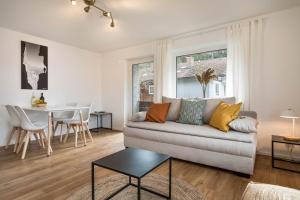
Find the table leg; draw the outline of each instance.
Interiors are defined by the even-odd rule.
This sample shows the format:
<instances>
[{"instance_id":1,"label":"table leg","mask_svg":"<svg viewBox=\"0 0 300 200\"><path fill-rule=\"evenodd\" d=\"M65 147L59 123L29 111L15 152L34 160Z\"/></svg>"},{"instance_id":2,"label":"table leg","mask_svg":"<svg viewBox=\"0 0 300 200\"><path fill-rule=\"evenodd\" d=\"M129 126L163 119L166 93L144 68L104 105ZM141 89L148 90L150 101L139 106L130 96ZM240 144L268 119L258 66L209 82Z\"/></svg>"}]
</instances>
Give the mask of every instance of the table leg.
<instances>
[{"instance_id":1,"label":"table leg","mask_svg":"<svg viewBox=\"0 0 300 200\"><path fill-rule=\"evenodd\" d=\"M100 115L100 120L101 124L100 122L100 127L102 130L103 126L103 117L104 116Z\"/></svg>"},{"instance_id":2,"label":"table leg","mask_svg":"<svg viewBox=\"0 0 300 200\"><path fill-rule=\"evenodd\" d=\"M111 116L111 131L113 128L112 122L113 124L112 119L112 112L110 116Z\"/></svg>"},{"instance_id":3,"label":"table leg","mask_svg":"<svg viewBox=\"0 0 300 200\"><path fill-rule=\"evenodd\" d=\"M172 158L170 158L169 161L169 199L171 199L172 187Z\"/></svg>"},{"instance_id":4,"label":"table leg","mask_svg":"<svg viewBox=\"0 0 300 200\"><path fill-rule=\"evenodd\" d=\"M140 200L141 198L141 179L139 178L137 179L138 183L138 187L137 190L138 188L137 195L137 199Z\"/></svg>"},{"instance_id":5,"label":"table leg","mask_svg":"<svg viewBox=\"0 0 300 200\"><path fill-rule=\"evenodd\" d=\"M272 168L274 168L274 142L272 141L271 149L272 153L271 151L272 157Z\"/></svg>"},{"instance_id":6,"label":"table leg","mask_svg":"<svg viewBox=\"0 0 300 200\"><path fill-rule=\"evenodd\" d=\"M95 200L95 191L93 190L95 190L94 186L95 182L94 184L95 179L94 174L94 165L92 162L91 167L91 171L92 175L91 173L92 183L92 200Z\"/></svg>"},{"instance_id":7,"label":"table leg","mask_svg":"<svg viewBox=\"0 0 300 200\"><path fill-rule=\"evenodd\" d=\"M52 151L51 144L51 138L53 129L52 126L52 112L48 112L48 133L47 148L47 155L50 156Z\"/></svg>"}]
</instances>

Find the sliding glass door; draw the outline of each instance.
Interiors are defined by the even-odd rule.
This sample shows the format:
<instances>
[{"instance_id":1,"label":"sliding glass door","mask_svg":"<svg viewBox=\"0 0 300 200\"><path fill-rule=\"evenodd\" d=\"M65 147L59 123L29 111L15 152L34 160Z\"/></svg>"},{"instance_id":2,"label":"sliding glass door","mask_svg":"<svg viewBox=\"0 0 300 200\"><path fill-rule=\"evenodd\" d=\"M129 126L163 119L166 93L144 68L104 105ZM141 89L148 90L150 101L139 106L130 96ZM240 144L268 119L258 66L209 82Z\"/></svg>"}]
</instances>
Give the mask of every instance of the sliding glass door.
<instances>
[{"instance_id":1,"label":"sliding glass door","mask_svg":"<svg viewBox=\"0 0 300 200\"><path fill-rule=\"evenodd\" d=\"M134 113L142 111L147 111L150 105L153 101L154 89L154 70L153 61L149 62L148 62L133 64L132 67L132 113Z\"/></svg>"}]
</instances>

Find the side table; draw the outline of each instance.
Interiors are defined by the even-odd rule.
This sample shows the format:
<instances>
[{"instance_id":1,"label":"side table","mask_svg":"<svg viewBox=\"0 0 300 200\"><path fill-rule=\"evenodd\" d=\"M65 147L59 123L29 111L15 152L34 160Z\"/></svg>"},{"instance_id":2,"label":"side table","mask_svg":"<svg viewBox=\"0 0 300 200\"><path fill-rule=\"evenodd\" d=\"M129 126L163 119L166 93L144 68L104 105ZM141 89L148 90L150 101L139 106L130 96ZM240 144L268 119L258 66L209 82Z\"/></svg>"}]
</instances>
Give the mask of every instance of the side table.
<instances>
[{"instance_id":1,"label":"side table","mask_svg":"<svg viewBox=\"0 0 300 200\"><path fill-rule=\"evenodd\" d=\"M276 157L274 154L274 144L277 143L285 144L296 145L300 145L300 141L291 141L285 140L283 136L273 135L272 136L272 167L274 168L281 169L293 172L297 172L300 173L300 171L299 170L295 170L279 167L275 166L275 161L282 161L296 164L300 164L300 161L298 161L287 159ZM299 168L300 170L300 167Z\"/></svg>"},{"instance_id":2,"label":"side table","mask_svg":"<svg viewBox=\"0 0 300 200\"><path fill-rule=\"evenodd\" d=\"M95 131L95 129L98 131L100 129L108 129L112 130L113 125L112 124L112 113L106 112L95 112L90 114L92 115L90 116L96 116L97 118L97 128L95 128L91 130L94 131ZM110 126L109 128L105 127L103 127L103 116L110 116ZM99 124L99 120L100 118L100 122Z\"/></svg>"}]
</instances>

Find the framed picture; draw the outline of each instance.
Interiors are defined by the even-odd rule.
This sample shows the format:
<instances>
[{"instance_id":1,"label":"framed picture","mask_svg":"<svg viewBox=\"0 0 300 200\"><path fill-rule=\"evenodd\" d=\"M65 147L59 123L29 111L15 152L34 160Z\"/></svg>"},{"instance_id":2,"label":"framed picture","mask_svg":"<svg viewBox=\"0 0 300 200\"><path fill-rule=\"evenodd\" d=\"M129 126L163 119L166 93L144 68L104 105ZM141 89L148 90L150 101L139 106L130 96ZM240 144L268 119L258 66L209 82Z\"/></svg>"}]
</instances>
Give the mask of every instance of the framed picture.
<instances>
[{"instance_id":1,"label":"framed picture","mask_svg":"<svg viewBox=\"0 0 300 200\"><path fill-rule=\"evenodd\" d=\"M48 90L48 47L23 41L21 41L21 89L42 90Z\"/></svg>"}]
</instances>

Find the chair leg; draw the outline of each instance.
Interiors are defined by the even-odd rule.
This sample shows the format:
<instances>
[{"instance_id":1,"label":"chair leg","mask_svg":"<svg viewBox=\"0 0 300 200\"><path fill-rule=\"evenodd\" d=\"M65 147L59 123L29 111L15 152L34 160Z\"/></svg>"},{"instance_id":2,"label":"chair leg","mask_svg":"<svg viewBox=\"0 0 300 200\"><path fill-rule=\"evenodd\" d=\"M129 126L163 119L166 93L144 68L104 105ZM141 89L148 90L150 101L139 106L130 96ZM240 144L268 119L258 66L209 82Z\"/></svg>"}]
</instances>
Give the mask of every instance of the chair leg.
<instances>
[{"instance_id":1,"label":"chair leg","mask_svg":"<svg viewBox=\"0 0 300 200\"><path fill-rule=\"evenodd\" d=\"M45 144L44 139L45 139L41 131L40 133L39 131L38 135L39 135L42 146L43 150L45 148Z\"/></svg>"},{"instance_id":2,"label":"chair leg","mask_svg":"<svg viewBox=\"0 0 300 200\"><path fill-rule=\"evenodd\" d=\"M84 143L84 146L88 145L87 144L86 137L83 125L81 124L80 126L82 131Z\"/></svg>"},{"instance_id":3,"label":"chair leg","mask_svg":"<svg viewBox=\"0 0 300 200\"><path fill-rule=\"evenodd\" d=\"M25 144L24 145L21 159L24 159L25 157L28 145L31 135L31 133L27 133L25 140Z\"/></svg>"},{"instance_id":4,"label":"chair leg","mask_svg":"<svg viewBox=\"0 0 300 200\"><path fill-rule=\"evenodd\" d=\"M58 127L59 123L58 121L57 121L54 127L52 136L54 137ZM54 123L54 122L53 121L53 123Z\"/></svg>"},{"instance_id":5,"label":"chair leg","mask_svg":"<svg viewBox=\"0 0 300 200\"><path fill-rule=\"evenodd\" d=\"M80 125L78 125L79 129L79 132L81 141L84 141L83 134L82 130Z\"/></svg>"},{"instance_id":6,"label":"chair leg","mask_svg":"<svg viewBox=\"0 0 300 200\"><path fill-rule=\"evenodd\" d=\"M68 136L70 131L70 125L67 124L67 132L64 139L63 143L66 143L67 141Z\"/></svg>"},{"instance_id":7,"label":"chair leg","mask_svg":"<svg viewBox=\"0 0 300 200\"><path fill-rule=\"evenodd\" d=\"M8 138L5 149L8 149L8 147L14 134L16 130L16 126L15 128L14 126Z\"/></svg>"},{"instance_id":8,"label":"chair leg","mask_svg":"<svg viewBox=\"0 0 300 200\"><path fill-rule=\"evenodd\" d=\"M19 142L21 135L21 131L22 133L21 129L18 128L17 131L17 136L15 142L14 148L13 152L16 152Z\"/></svg>"},{"instance_id":9,"label":"chair leg","mask_svg":"<svg viewBox=\"0 0 300 200\"><path fill-rule=\"evenodd\" d=\"M93 142L93 138L87 124L84 124L85 127L89 137L91 141L92 142Z\"/></svg>"},{"instance_id":10,"label":"chair leg","mask_svg":"<svg viewBox=\"0 0 300 200\"><path fill-rule=\"evenodd\" d=\"M36 142L40 145L38 146L42 146L42 145L37 133L35 133L33 134L36 140Z\"/></svg>"},{"instance_id":11,"label":"chair leg","mask_svg":"<svg viewBox=\"0 0 300 200\"><path fill-rule=\"evenodd\" d=\"M78 137L78 133L79 129L78 125L76 125L75 136L75 147L77 147Z\"/></svg>"},{"instance_id":12,"label":"chair leg","mask_svg":"<svg viewBox=\"0 0 300 200\"><path fill-rule=\"evenodd\" d=\"M44 130L42 130L41 133L43 135L45 143L48 144L48 142L46 134ZM50 145L50 152L54 152L53 151Z\"/></svg>"},{"instance_id":13,"label":"chair leg","mask_svg":"<svg viewBox=\"0 0 300 200\"><path fill-rule=\"evenodd\" d=\"M62 141L62 135L63 123L61 123L60 130L60 144Z\"/></svg>"},{"instance_id":14,"label":"chair leg","mask_svg":"<svg viewBox=\"0 0 300 200\"><path fill-rule=\"evenodd\" d=\"M17 149L16 153L17 155L20 151L24 142L24 140L27 134L27 131L24 130L24 131L21 135Z\"/></svg>"}]
</instances>

